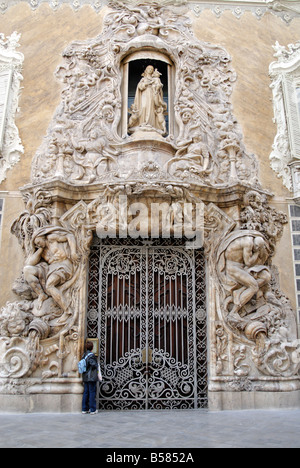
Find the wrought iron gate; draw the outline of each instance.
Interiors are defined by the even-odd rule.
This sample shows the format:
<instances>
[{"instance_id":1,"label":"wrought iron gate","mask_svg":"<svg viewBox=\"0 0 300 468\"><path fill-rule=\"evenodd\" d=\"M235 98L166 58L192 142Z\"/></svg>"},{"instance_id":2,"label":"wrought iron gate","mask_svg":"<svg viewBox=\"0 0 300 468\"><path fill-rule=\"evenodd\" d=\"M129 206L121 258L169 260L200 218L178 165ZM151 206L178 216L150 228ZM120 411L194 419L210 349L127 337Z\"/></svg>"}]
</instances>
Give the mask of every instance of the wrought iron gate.
<instances>
[{"instance_id":1,"label":"wrought iron gate","mask_svg":"<svg viewBox=\"0 0 300 468\"><path fill-rule=\"evenodd\" d=\"M89 272L89 290L87 320L87 337L100 339L100 360L103 372L103 381L99 386L99 409L181 409L207 407L207 368L205 266L203 250L187 250L181 240L142 241L126 239L102 240L95 238L91 250Z\"/></svg>"}]
</instances>

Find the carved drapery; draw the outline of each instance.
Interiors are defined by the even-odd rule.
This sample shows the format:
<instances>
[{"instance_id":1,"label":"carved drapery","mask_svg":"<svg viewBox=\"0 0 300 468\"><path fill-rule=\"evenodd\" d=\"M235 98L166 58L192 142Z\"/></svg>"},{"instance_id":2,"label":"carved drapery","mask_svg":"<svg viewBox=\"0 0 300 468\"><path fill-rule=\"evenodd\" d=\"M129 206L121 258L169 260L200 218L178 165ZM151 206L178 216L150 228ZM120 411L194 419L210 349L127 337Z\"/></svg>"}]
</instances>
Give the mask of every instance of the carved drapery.
<instances>
[{"instance_id":1,"label":"carved drapery","mask_svg":"<svg viewBox=\"0 0 300 468\"><path fill-rule=\"evenodd\" d=\"M83 347L86 298L87 265L93 233L112 235L131 235L130 226L139 227L139 235L148 238L153 206L164 208L167 223L157 223L156 236L164 234L163 227L168 224L170 235L176 235L184 217L191 218L192 228L197 207L203 207L200 226L207 262L209 282L208 314L209 318L209 342L211 357L210 390L247 391L280 388L295 389L300 364L299 345L295 329L295 317L288 300L281 291L272 258L287 221L286 217L269 206L271 195L263 190L259 184L256 157L247 153L230 102L232 86L236 76L230 65L231 58L222 47L200 42L192 34L188 18L179 10L143 4L135 7L117 7L106 16L104 33L93 40L73 43L67 50L57 76L65 84L60 105L32 165L32 185L22 189L26 209L13 224L12 231L18 238L25 257L23 273L13 286L19 300L3 307L0 313L0 376L4 390L10 392L12 380L24 382L25 389L34 385L37 391L49 382L56 393L58 383L78 384L77 362ZM121 70L124 59L131 54L143 49L158 50L174 63L177 85L173 93L175 118L174 135L122 136L122 79ZM125 210L122 204L126 198L128 203Z\"/></svg>"}]
</instances>

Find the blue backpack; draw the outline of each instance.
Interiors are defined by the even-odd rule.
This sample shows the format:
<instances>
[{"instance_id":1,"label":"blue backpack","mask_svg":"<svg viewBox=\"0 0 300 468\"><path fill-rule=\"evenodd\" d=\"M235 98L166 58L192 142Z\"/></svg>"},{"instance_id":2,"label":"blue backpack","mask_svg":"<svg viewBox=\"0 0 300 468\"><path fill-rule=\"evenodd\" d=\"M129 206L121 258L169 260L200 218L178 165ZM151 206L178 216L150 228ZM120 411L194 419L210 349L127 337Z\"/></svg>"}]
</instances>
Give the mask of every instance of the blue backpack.
<instances>
[{"instance_id":1,"label":"blue backpack","mask_svg":"<svg viewBox=\"0 0 300 468\"><path fill-rule=\"evenodd\" d=\"M86 355L83 359L78 362L78 370L79 374L82 374L86 372L87 370L87 364L86 360L88 357L89 356L93 354L94 353L90 353Z\"/></svg>"}]
</instances>

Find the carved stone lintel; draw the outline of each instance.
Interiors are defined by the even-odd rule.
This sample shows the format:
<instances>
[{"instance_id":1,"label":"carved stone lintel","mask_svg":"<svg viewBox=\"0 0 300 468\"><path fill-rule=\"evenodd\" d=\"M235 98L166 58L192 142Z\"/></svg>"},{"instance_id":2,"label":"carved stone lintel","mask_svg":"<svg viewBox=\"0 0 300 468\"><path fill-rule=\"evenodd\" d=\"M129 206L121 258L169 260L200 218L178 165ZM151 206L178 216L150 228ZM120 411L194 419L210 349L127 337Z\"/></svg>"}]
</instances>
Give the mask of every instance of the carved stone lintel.
<instances>
[{"instance_id":1,"label":"carved stone lintel","mask_svg":"<svg viewBox=\"0 0 300 468\"><path fill-rule=\"evenodd\" d=\"M278 60L271 63L269 68L269 72L272 82L270 86L273 94L274 121L277 126L277 132L273 146L273 150L270 156L271 163L271 167L282 180L285 187L294 193L295 198L298 198L299 185L297 165L297 161L300 156L299 135L299 111L295 97L295 89L300 77L300 43L299 41L294 44L289 44L287 48L283 47L277 42L273 47L275 52L274 56Z\"/></svg>"}]
</instances>

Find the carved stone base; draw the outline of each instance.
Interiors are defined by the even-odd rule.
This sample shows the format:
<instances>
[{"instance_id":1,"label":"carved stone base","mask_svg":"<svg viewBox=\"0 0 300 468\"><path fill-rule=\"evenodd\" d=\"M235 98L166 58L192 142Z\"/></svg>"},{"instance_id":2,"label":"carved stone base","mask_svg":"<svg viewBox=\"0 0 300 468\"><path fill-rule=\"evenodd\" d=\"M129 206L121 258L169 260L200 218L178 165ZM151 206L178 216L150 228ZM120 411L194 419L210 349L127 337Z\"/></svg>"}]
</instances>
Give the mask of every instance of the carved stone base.
<instances>
[{"instance_id":1,"label":"carved stone base","mask_svg":"<svg viewBox=\"0 0 300 468\"><path fill-rule=\"evenodd\" d=\"M216 392L209 392L209 408L211 411L232 410L244 410L257 409L255 410L264 409L284 409L299 408L300 402L300 390L292 392L246 392L228 392L224 391Z\"/></svg>"},{"instance_id":2,"label":"carved stone base","mask_svg":"<svg viewBox=\"0 0 300 468\"><path fill-rule=\"evenodd\" d=\"M118 146L119 154L117 159L120 173L118 177L126 179L133 178L137 178L149 180L158 179L163 177L163 168L174 155L175 154L175 150L172 145L164 141L162 137L153 139L149 139L149 134L142 135L140 131L139 135L135 135L135 137L125 143Z\"/></svg>"},{"instance_id":3,"label":"carved stone base","mask_svg":"<svg viewBox=\"0 0 300 468\"><path fill-rule=\"evenodd\" d=\"M61 395L49 394L43 395L28 395L24 396L16 395L0 395L0 404L2 413L76 413L81 411L81 406L82 396L75 394L63 394Z\"/></svg>"},{"instance_id":4,"label":"carved stone base","mask_svg":"<svg viewBox=\"0 0 300 468\"><path fill-rule=\"evenodd\" d=\"M11 379L0 379L0 407L2 413L36 413L40 412L47 413L61 413L80 412L82 399L83 387L80 378L70 379L50 379L46 382L36 379L19 380Z\"/></svg>"}]
</instances>

